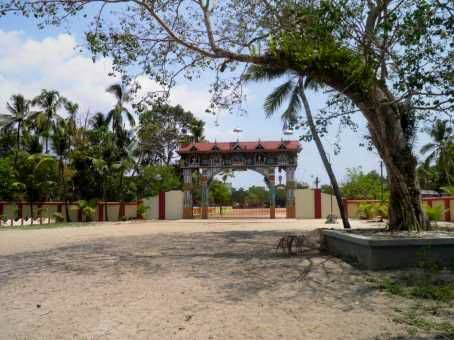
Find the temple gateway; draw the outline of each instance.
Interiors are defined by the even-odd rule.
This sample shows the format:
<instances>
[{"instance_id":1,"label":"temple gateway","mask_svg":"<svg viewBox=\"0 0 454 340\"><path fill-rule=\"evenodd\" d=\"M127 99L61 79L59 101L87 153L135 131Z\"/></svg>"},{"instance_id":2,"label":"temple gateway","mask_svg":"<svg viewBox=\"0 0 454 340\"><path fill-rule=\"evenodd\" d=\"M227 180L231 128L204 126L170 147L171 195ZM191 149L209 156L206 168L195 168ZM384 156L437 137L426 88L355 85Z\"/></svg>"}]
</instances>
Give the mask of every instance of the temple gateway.
<instances>
[{"instance_id":1,"label":"temple gateway","mask_svg":"<svg viewBox=\"0 0 454 340\"><path fill-rule=\"evenodd\" d=\"M201 201L201 218L208 218L208 189L210 181L218 174L231 170L253 170L263 175L270 192L270 218L275 218L275 169L286 171L286 218L295 218L295 199L294 195L295 185L294 177L297 164L298 154L301 150L301 145L297 140L259 141L253 142L212 142L190 143L181 146L178 152L181 157L179 165L183 172L184 180L184 194L183 217L188 219L193 217L192 187L192 175L194 171L199 171L201 175L202 190Z\"/></svg>"}]
</instances>

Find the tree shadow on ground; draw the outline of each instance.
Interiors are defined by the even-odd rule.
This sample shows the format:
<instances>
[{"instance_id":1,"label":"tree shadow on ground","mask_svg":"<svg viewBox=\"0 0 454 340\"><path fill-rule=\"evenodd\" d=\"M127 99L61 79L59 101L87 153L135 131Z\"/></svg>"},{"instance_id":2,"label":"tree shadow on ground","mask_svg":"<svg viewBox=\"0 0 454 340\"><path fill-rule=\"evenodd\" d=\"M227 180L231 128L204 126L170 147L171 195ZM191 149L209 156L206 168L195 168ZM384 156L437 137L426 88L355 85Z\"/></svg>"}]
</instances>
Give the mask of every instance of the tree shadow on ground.
<instances>
[{"instance_id":1,"label":"tree shadow on ground","mask_svg":"<svg viewBox=\"0 0 454 340\"><path fill-rule=\"evenodd\" d=\"M305 248L303 256L288 257L276 252L275 247L280 237L291 233L278 231L230 231L220 232L181 234L156 234L99 239L49 250L24 253L0 257L0 285L30 274L45 273L68 273L78 275L91 275L100 273L120 279L125 273L133 273L149 277L174 272L201 280L219 290L219 299L235 302L260 296L260 294L271 294L281 301L298 299L303 303L308 300L318 299L332 302L342 310L350 310L359 304L366 309L373 309L373 304L366 303L373 288L364 284L363 276L364 272L354 268L341 260L325 254L314 248Z\"/></svg>"}]
</instances>

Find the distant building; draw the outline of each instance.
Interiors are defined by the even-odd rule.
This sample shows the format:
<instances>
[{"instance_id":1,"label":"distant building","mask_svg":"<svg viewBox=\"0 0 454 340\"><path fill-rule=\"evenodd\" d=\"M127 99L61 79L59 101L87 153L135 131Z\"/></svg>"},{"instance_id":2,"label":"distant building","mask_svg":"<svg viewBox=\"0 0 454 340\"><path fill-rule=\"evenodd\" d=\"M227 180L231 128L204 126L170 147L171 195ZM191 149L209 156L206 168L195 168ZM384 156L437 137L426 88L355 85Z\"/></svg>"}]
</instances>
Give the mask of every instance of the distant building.
<instances>
[{"instance_id":1,"label":"distant building","mask_svg":"<svg viewBox=\"0 0 454 340\"><path fill-rule=\"evenodd\" d=\"M442 196L442 193L438 192L434 190L421 190L421 196L424 197L437 197Z\"/></svg>"}]
</instances>

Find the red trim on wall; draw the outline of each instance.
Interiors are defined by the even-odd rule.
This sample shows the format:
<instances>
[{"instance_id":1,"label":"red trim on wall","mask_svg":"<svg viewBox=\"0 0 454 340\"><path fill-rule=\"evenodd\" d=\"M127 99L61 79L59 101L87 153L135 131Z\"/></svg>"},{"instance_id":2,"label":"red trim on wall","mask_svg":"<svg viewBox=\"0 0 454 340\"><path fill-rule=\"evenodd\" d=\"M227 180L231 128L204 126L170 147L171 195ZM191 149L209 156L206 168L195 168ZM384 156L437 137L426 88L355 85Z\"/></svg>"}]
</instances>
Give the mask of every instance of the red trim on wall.
<instances>
[{"instance_id":1,"label":"red trim on wall","mask_svg":"<svg viewBox=\"0 0 454 340\"><path fill-rule=\"evenodd\" d=\"M104 220L104 208L102 203L100 202L97 203L98 211L98 220L99 222L103 222Z\"/></svg>"},{"instance_id":2,"label":"red trim on wall","mask_svg":"<svg viewBox=\"0 0 454 340\"><path fill-rule=\"evenodd\" d=\"M321 189L313 189L314 191L314 218L316 218L317 219L322 217L322 213L321 196Z\"/></svg>"},{"instance_id":3,"label":"red trim on wall","mask_svg":"<svg viewBox=\"0 0 454 340\"><path fill-rule=\"evenodd\" d=\"M136 211L137 213L137 210L139 206L139 205L143 204L143 200L137 200L136 203ZM142 219L144 218L143 214L140 214L136 213L136 217L138 219Z\"/></svg>"},{"instance_id":4,"label":"red trim on wall","mask_svg":"<svg viewBox=\"0 0 454 340\"><path fill-rule=\"evenodd\" d=\"M125 214L125 206L124 202L121 201L120 204L119 210L120 220L122 220L124 218Z\"/></svg>"},{"instance_id":5,"label":"red trim on wall","mask_svg":"<svg viewBox=\"0 0 454 340\"><path fill-rule=\"evenodd\" d=\"M158 202L159 210L159 218L160 220L164 220L165 218L165 192L159 192L159 198Z\"/></svg>"},{"instance_id":6,"label":"red trim on wall","mask_svg":"<svg viewBox=\"0 0 454 340\"><path fill-rule=\"evenodd\" d=\"M451 221L450 204L450 200L444 200L445 216L445 221Z\"/></svg>"},{"instance_id":7,"label":"red trim on wall","mask_svg":"<svg viewBox=\"0 0 454 340\"><path fill-rule=\"evenodd\" d=\"M40 210L39 215L40 220L40 224L43 224L42 213L41 208L42 210L42 204L38 204L38 210Z\"/></svg>"},{"instance_id":8,"label":"red trim on wall","mask_svg":"<svg viewBox=\"0 0 454 340\"><path fill-rule=\"evenodd\" d=\"M23 225L23 205L22 203L18 203L18 218L21 219L21 225Z\"/></svg>"}]
</instances>

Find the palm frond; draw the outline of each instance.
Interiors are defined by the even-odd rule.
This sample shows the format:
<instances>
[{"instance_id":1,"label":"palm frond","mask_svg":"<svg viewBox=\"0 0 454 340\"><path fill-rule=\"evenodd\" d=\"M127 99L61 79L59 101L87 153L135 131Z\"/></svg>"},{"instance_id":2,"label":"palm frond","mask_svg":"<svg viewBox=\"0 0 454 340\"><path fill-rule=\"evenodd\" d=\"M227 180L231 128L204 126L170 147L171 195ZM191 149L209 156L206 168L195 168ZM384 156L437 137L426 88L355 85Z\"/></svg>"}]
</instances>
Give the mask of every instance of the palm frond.
<instances>
[{"instance_id":1,"label":"palm frond","mask_svg":"<svg viewBox=\"0 0 454 340\"><path fill-rule=\"evenodd\" d=\"M112 84L105 90L109 93L113 94L117 100L117 101L121 101L123 99L124 93L122 86L119 84Z\"/></svg>"},{"instance_id":2,"label":"palm frond","mask_svg":"<svg viewBox=\"0 0 454 340\"><path fill-rule=\"evenodd\" d=\"M268 81L273 80L279 78L289 72L285 69L279 68L274 68L267 66L262 65L251 65L243 76L244 81Z\"/></svg>"},{"instance_id":3,"label":"palm frond","mask_svg":"<svg viewBox=\"0 0 454 340\"><path fill-rule=\"evenodd\" d=\"M266 97L264 105L265 114L268 119L273 114L283 103L288 97L294 87L294 83L293 80L289 80L276 88Z\"/></svg>"},{"instance_id":4,"label":"palm frond","mask_svg":"<svg viewBox=\"0 0 454 340\"><path fill-rule=\"evenodd\" d=\"M7 114L0 114L0 124L2 124L2 122L8 122L8 123L12 121L14 121L14 119L11 115Z\"/></svg>"},{"instance_id":5,"label":"palm frond","mask_svg":"<svg viewBox=\"0 0 454 340\"><path fill-rule=\"evenodd\" d=\"M314 91L318 91L324 87L323 85L312 78L310 77L306 77L304 80L304 85L303 85L305 89L309 89Z\"/></svg>"},{"instance_id":6,"label":"palm frond","mask_svg":"<svg viewBox=\"0 0 454 340\"><path fill-rule=\"evenodd\" d=\"M434 143L429 143L422 146L420 150L421 154L426 154L426 153L431 151L435 149L438 146Z\"/></svg>"},{"instance_id":7,"label":"palm frond","mask_svg":"<svg viewBox=\"0 0 454 340\"><path fill-rule=\"evenodd\" d=\"M291 126L295 124L296 124L298 117L298 112L300 111L301 107L301 101L299 95L299 87L295 86L293 89L287 109L284 112L281 116L281 117L284 122L288 122Z\"/></svg>"},{"instance_id":8,"label":"palm frond","mask_svg":"<svg viewBox=\"0 0 454 340\"><path fill-rule=\"evenodd\" d=\"M116 113L116 108L115 108L111 110L107 113L105 120L107 124L111 124L109 123L113 120Z\"/></svg>"},{"instance_id":9,"label":"palm frond","mask_svg":"<svg viewBox=\"0 0 454 340\"><path fill-rule=\"evenodd\" d=\"M135 121L134 116L128 111L130 110L124 109L124 111L129 122L129 123L132 127L135 126Z\"/></svg>"},{"instance_id":10,"label":"palm frond","mask_svg":"<svg viewBox=\"0 0 454 340\"><path fill-rule=\"evenodd\" d=\"M429 167L433 160L436 159L436 153L434 152L432 152L425 160L424 162L427 167Z\"/></svg>"}]
</instances>

